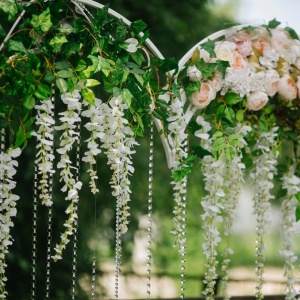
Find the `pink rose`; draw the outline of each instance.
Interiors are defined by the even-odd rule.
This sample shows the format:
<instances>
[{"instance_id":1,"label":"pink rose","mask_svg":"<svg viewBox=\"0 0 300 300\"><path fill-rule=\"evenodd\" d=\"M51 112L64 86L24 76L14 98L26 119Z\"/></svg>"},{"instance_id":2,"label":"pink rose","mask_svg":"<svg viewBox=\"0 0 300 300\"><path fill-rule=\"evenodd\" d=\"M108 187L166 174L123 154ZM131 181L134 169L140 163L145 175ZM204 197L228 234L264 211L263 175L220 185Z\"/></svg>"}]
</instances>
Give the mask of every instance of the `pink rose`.
<instances>
[{"instance_id":1,"label":"pink rose","mask_svg":"<svg viewBox=\"0 0 300 300\"><path fill-rule=\"evenodd\" d=\"M246 57L250 55L252 51L252 43L250 39L248 39L241 41L237 41L236 44L239 52L242 56Z\"/></svg>"},{"instance_id":2,"label":"pink rose","mask_svg":"<svg viewBox=\"0 0 300 300\"><path fill-rule=\"evenodd\" d=\"M288 75L285 75L281 78L280 78L278 90L279 95L285 100L289 101L294 100L297 96L297 92L298 92L296 83L295 82L292 77Z\"/></svg>"},{"instance_id":3,"label":"pink rose","mask_svg":"<svg viewBox=\"0 0 300 300\"><path fill-rule=\"evenodd\" d=\"M268 95L269 96L273 96L277 93L279 85L279 82L280 78L278 73L274 70L267 70L265 76L265 80L264 84L265 90Z\"/></svg>"},{"instance_id":4,"label":"pink rose","mask_svg":"<svg viewBox=\"0 0 300 300\"><path fill-rule=\"evenodd\" d=\"M259 37L259 38L253 41L252 43L254 48L258 49L261 53L264 53L265 51L269 51L271 50L271 46L268 40L261 37Z\"/></svg>"},{"instance_id":5,"label":"pink rose","mask_svg":"<svg viewBox=\"0 0 300 300\"><path fill-rule=\"evenodd\" d=\"M245 59L244 58L239 52L235 51L233 55L233 59L231 65L234 69L243 69L247 68L248 64L249 65L247 60Z\"/></svg>"},{"instance_id":6,"label":"pink rose","mask_svg":"<svg viewBox=\"0 0 300 300\"><path fill-rule=\"evenodd\" d=\"M198 108L203 108L209 105L209 104L212 100L216 98L216 92L211 82L207 81L208 82L203 82L201 85L200 91L198 92L196 92L190 96L190 99L193 105Z\"/></svg>"},{"instance_id":7,"label":"pink rose","mask_svg":"<svg viewBox=\"0 0 300 300\"><path fill-rule=\"evenodd\" d=\"M256 92L251 92L247 98L247 100L246 105L248 109L255 111L262 109L267 103L269 99L267 94L265 92L259 91L254 91Z\"/></svg>"}]
</instances>

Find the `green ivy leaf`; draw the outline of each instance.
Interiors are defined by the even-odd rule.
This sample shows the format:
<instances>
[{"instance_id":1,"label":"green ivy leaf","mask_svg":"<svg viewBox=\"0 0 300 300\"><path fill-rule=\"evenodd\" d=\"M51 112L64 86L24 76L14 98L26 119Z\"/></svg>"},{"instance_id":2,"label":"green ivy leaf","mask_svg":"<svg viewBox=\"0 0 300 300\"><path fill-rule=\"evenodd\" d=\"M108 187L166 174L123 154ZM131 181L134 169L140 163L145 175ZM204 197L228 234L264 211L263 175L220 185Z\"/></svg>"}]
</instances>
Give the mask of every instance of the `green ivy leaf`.
<instances>
[{"instance_id":1,"label":"green ivy leaf","mask_svg":"<svg viewBox=\"0 0 300 300\"><path fill-rule=\"evenodd\" d=\"M26 139L26 134L25 130L23 126L19 126L19 127L18 131L16 135L16 139L14 144L14 148L21 147L19 146L23 145Z\"/></svg>"},{"instance_id":2,"label":"green ivy leaf","mask_svg":"<svg viewBox=\"0 0 300 300\"><path fill-rule=\"evenodd\" d=\"M10 51L14 51L23 53L27 53L27 51L22 42L20 41L13 40L9 40L8 45L8 50Z\"/></svg>"},{"instance_id":3,"label":"green ivy leaf","mask_svg":"<svg viewBox=\"0 0 300 300\"><path fill-rule=\"evenodd\" d=\"M34 97L30 96L28 96L24 99L23 103L23 107L24 107L29 110L33 109L35 105L35 101Z\"/></svg>"},{"instance_id":4,"label":"green ivy leaf","mask_svg":"<svg viewBox=\"0 0 300 300\"><path fill-rule=\"evenodd\" d=\"M225 155L228 161L232 161L235 156L235 152L233 147L227 147L229 148L225 148Z\"/></svg>"},{"instance_id":5,"label":"green ivy leaf","mask_svg":"<svg viewBox=\"0 0 300 300\"><path fill-rule=\"evenodd\" d=\"M209 63L205 62L202 58L195 63L196 67L201 70L202 75L203 79L205 79L213 77L214 71L216 68L217 64L215 63Z\"/></svg>"},{"instance_id":6,"label":"green ivy leaf","mask_svg":"<svg viewBox=\"0 0 300 300\"><path fill-rule=\"evenodd\" d=\"M90 89L89 88L85 88L81 90L81 94L84 99L89 103L93 105L95 104L95 96L94 92Z\"/></svg>"},{"instance_id":7,"label":"green ivy leaf","mask_svg":"<svg viewBox=\"0 0 300 300\"><path fill-rule=\"evenodd\" d=\"M50 95L52 94L52 90L51 89L48 85L41 83L37 86L37 88L34 94L37 98L41 100L45 100L49 99Z\"/></svg>"},{"instance_id":8,"label":"green ivy leaf","mask_svg":"<svg viewBox=\"0 0 300 300\"><path fill-rule=\"evenodd\" d=\"M33 15L31 20L31 24L35 30L40 30L43 32L44 32L48 31L51 27L53 25L51 21L51 17L49 8L48 8L39 15Z\"/></svg>"},{"instance_id":9,"label":"green ivy leaf","mask_svg":"<svg viewBox=\"0 0 300 300\"><path fill-rule=\"evenodd\" d=\"M300 219L300 209L299 204L296 209L296 221L298 222Z\"/></svg>"},{"instance_id":10,"label":"green ivy leaf","mask_svg":"<svg viewBox=\"0 0 300 300\"><path fill-rule=\"evenodd\" d=\"M225 102L229 105L234 105L238 103L242 102L243 98L242 98L238 95L234 93L229 93L231 92L227 93L226 93L224 97Z\"/></svg>"},{"instance_id":11,"label":"green ivy leaf","mask_svg":"<svg viewBox=\"0 0 300 300\"><path fill-rule=\"evenodd\" d=\"M227 68L231 66L230 65L228 61L218 60L217 61L217 69L220 73L221 72L223 78L225 77L226 71Z\"/></svg>"},{"instance_id":12,"label":"green ivy leaf","mask_svg":"<svg viewBox=\"0 0 300 300\"><path fill-rule=\"evenodd\" d=\"M291 38L296 39L300 40L299 39L299 37L295 30L290 27L285 27L284 30L288 32L291 37Z\"/></svg>"},{"instance_id":13,"label":"green ivy leaf","mask_svg":"<svg viewBox=\"0 0 300 300\"><path fill-rule=\"evenodd\" d=\"M69 68L70 66L67 61L64 60L62 61L57 62L54 64L56 69L59 70L64 70Z\"/></svg>"},{"instance_id":14,"label":"green ivy leaf","mask_svg":"<svg viewBox=\"0 0 300 300\"><path fill-rule=\"evenodd\" d=\"M118 23L116 31L116 35L115 40L118 41L125 40L126 38L127 29L122 20L118 20Z\"/></svg>"},{"instance_id":15,"label":"green ivy leaf","mask_svg":"<svg viewBox=\"0 0 300 300\"><path fill-rule=\"evenodd\" d=\"M93 87L99 85L100 83L98 80L94 79L87 79L84 81L84 85L87 87Z\"/></svg>"},{"instance_id":16,"label":"green ivy leaf","mask_svg":"<svg viewBox=\"0 0 300 300\"><path fill-rule=\"evenodd\" d=\"M141 20L137 20L131 23L131 28L132 30L136 35L143 31L147 28L147 24L145 23Z\"/></svg>"},{"instance_id":17,"label":"green ivy leaf","mask_svg":"<svg viewBox=\"0 0 300 300\"><path fill-rule=\"evenodd\" d=\"M198 81L194 82L192 82L186 87L185 91L187 96L193 95L192 94L200 91L200 82Z\"/></svg>"},{"instance_id":18,"label":"green ivy leaf","mask_svg":"<svg viewBox=\"0 0 300 300\"><path fill-rule=\"evenodd\" d=\"M59 89L61 94L63 94L67 93L68 89L68 86L66 81L62 78L58 78L57 80L56 78L56 84L58 88Z\"/></svg>"},{"instance_id":19,"label":"green ivy leaf","mask_svg":"<svg viewBox=\"0 0 300 300\"><path fill-rule=\"evenodd\" d=\"M131 106L131 102L133 98L133 96L129 90L127 89L123 89L121 94L120 97L128 107L129 109Z\"/></svg>"},{"instance_id":20,"label":"green ivy leaf","mask_svg":"<svg viewBox=\"0 0 300 300\"><path fill-rule=\"evenodd\" d=\"M234 122L235 118L235 114L234 110L230 107L226 107L224 111L224 116L232 125Z\"/></svg>"},{"instance_id":21,"label":"green ivy leaf","mask_svg":"<svg viewBox=\"0 0 300 300\"><path fill-rule=\"evenodd\" d=\"M209 53L211 58L216 58L216 54L214 50L215 48L215 42L209 39L207 39L209 40L202 44L201 43L200 47L207 51Z\"/></svg>"},{"instance_id":22,"label":"green ivy leaf","mask_svg":"<svg viewBox=\"0 0 300 300\"><path fill-rule=\"evenodd\" d=\"M3 0L1 1L0 2L0 9L6 13L7 15L8 13L8 20L10 21L14 19L18 12L18 8L15 2L10 0Z\"/></svg>"},{"instance_id":23,"label":"green ivy leaf","mask_svg":"<svg viewBox=\"0 0 300 300\"><path fill-rule=\"evenodd\" d=\"M236 120L239 122L243 122L244 120L245 111L243 110L238 110L236 114Z\"/></svg>"},{"instance_id":24,"label":"green ivy leaf","mask_svg":"<svg viewBox=\"0 0 300 300\"><path fill-rule=\"evenodd\" d=\"M75 71L79 72L84 70L85 68L86 70L86 62L82 59L81 58L78 62L77 66L75 67Z\"/></svg>"},{"instance_id":25,"label":"green ivy leaf","mask_svg":"<svg viewBox=\"0 0 300 300\"><path fill-rule=\"evenodd\" d=\"M47 82L52 83L54 82L56 78L52 72L48 71L47 71L44 77L44 80Z\"/></svg>"},{"instance_id":26,"label":"green ivy leaf","mask_svg":"<svg viewBox=\"0 0 300 300\"><path fill-rule=\"evenodd\" d=\"M267 131L269 126L268 127L268 122L265 116L264 115L260 115L262 116L259 119L259 128L261 132L265 132Z\"/></svg>"},{"instance_id":27,"label":"green ivy leaf","mask_svg":"<svg viewBox=\"0 0 300 300\"><path fill-rule=\"evenodd\" d=\"M69 70L62 70L58 72L57 71L57 76L61 78L69 78L73 76L73 72L72 69L67 69Z\"/></svg>"},{"instance_id":28,"label":"green ivy leaf","mask_svg":"<svg viewBox=\"0 0 300 300\"><path fill-rule=\"evenodd\" d=\"M268 28L273 29L277 27L282 23L278 21L274 18L273 20L269 21L268 25L267 26Z\"/></svg>"},{"instance_id":29,"label":"green ivy leaf","mask_svg":"<svg viewBox=\"0 0 300 300\"><path fill-rule=\"evenodd\" d=\"M67 37L66 39L65 35L56 35L55 37L50 40L49 44L53 49L53 50L56 54L60 49L63 44L68 42Z\"/></svg>"}]
</instances>

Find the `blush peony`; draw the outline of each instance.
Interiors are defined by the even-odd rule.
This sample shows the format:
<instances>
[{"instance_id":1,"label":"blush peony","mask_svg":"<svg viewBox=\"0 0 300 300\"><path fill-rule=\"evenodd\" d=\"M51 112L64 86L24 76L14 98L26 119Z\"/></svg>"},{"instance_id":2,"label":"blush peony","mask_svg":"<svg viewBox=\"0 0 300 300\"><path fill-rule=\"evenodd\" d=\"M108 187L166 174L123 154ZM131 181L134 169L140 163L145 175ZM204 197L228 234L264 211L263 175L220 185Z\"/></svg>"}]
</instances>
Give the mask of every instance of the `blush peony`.
<instances>
[{"instance_id":1,"label":"blush peony","mask_svg":"<svg viewBox=\"0 0 300 300\"><path fill-rule=\"evenodd\" d=\"M294 100L297 96L297 86L295 82L291 76L289 75L285 75L281 78L280 78L278 90L279 95L285 100L289 101Z\"/></svg>"},{"instance_id":2,"label":"blush peony","mask_svg":"<svg viewBox=\"0 0 300 300\"><path fill-rule=\"evenodd\" d=\"M196 107L202 109L200 108L204 108L209 105L209 104L212 100L216 98L216 91L211 82L207 81L208 82L203 82L201 85L200 91L198 92L193 93L190 97L191 103Z\"/></svg>"},{"instance_id":3,"label":"blush peony","mask_svg":"<svg viewBox=\"0 0 300 300\"><path fill-rule=\"evenodd\" d=\"M262 109L267 103L269 99L267 94L265 92L259 91L254 91L256 92L251 92L247 98L246 107L250 110L256 111Z\"/></svg>"}]
</instances>

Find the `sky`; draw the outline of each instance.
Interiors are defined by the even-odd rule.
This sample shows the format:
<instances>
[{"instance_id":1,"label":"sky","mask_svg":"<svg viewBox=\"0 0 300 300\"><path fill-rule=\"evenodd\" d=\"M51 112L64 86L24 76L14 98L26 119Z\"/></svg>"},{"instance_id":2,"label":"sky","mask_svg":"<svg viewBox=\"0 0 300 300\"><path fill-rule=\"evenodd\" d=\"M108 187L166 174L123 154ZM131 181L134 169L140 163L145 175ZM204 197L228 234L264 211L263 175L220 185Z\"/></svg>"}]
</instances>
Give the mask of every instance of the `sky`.
<instances>
[{"instance_id":1,"label":"sky","mask_svg":"<svg viewBox=\"0 0 300 300\"><path fill-rule=\"evenodd\" d=\"M237 9L237 13L236 17L238 22L248 24L266 24L271 20L275 18L282 23L281 26L288 26L292 28L300 35L300 0L235 0L239 5ZM219 0L220 3L226 0Z\"/></svg>"}]
</instances>

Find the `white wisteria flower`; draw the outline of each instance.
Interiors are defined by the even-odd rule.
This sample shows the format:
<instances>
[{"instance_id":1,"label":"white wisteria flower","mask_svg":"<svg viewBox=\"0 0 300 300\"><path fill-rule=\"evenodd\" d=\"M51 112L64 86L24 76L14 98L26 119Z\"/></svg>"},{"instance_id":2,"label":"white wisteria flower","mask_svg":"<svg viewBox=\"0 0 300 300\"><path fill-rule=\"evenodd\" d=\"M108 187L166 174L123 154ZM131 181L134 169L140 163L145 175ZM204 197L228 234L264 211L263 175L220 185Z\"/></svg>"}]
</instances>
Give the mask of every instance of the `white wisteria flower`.
<instances>
[{"instance_id":1,"label":"white wisteria flower","mask_svg":"<svg viewBox=\"0 0 300 300\"><path fill-rule=\"evenodd\" d=\"M69 241L69 236L74 234L78 216L77 213L77 207L79 199L78 193L81 188L82 184L78 179L78 167L73 165L68 153L72 150L75 143L79 143L80 134L78 128L81 121L80 114L82 105L80 101L81 96L79 90L75 90L71 93L63 94L61 97L62 101L67 105L67 109L63 112L59 113L60 117L59 118L61 125L54 128L62 133L60 136L60 147L56 151L61 155L60 160L57 165L57 169L61 169L60 174L63 185L61 189L62 192L67 192L66 200L71 201L66 210L68 218L64 224L65 230L61 235L61 242L55 248L56 254L52 257L55 261L62 258L62 253Z\"/></svg>"},{"instance_id":2,"label":"white wisteria flower","mask_svg":"<svg viewBox=\"0 0 300 300\"><path fill-rule=\"evenodd\" d=\"M96 159L97 155L101 152L100 145L99 143L101 138L103 138L104 134L104 125L103 127L104 116L101 109L102 101L96 97L94 105L88 104L85 100L84 103L89 108L82 112L82 116L88 117L90 121L84 125L91 134L90 137L86 140L88 149L84 154L83 161L89 163L89 167L88 171L90 175L90 184L91 190L93 194L99 192L96 183L98 177L97 173L94 169L93 165L97 164L96 163Z\"/></svg>"},{"instance_id":3,"label":"white wisteria flower","mask_svg":"<svg viewBox=\"0 0 300 300\"><path fill-rule=\"evenodd\" d=\"M37 114L35 122L37 130L31 134L37 138L37 146L36 144L37 151L35 163L37 167L38 173L40 177L38 188L40 191L40 197L43 204L47 206L51 206L53 202L52 201L52 195L50 183L50 177L55 173L53 163L54 158L53 147L53 141L54 137L53 134L55 121L53 117L54 111L53 113L54 106L51 99L42 101L40 105L36 105L35 108L37 110Z\"/></svg>"},{"instance_id":4,"label":"white wisteria flower","mask_svg":"<svg viewBox=\"0 0 300 300\"><path fill-rule=\"evenodd\" d=\"M264 281L263 275L264 271L265 252L266 246L265 239L265 235L269 233L269 226L271 222L271 207L270 200L274 198L270 191L274 187L273 180L274 174L276 174L277 168L276 170L278 151L275 147L276 143L278 127L274 127L268 132L262 132L259 137L254 150L260 151L260 155L254 157L253 162L255 166L255 170L250 175L254 181L253 189L255 192L253 199L254 205L254 211L256 218L256 252L255 250L256 258L256 296L261 299L262 295L262 288Z\"/></svg>"},{"instance_id":5,"label":"white wisteria flower","mask_svg":"<svg viewBox=\"0 0 300 300\"><path fill-rule=\"evenodd\" d=\"M8 252L8 248L12 243L12 238L10 234L10 228L14 226L14 224L12 221L12 217L15 217L17 212L16 205L16 201L19 200L19 196L14 194L12 192L16 185L16 183L13 179L13 177L16 173L18 165L18 161L14 159L21 155L21 149L19 148L14 149L10 147L7 151L1 151L0 156L0 298L6 298L7 293L5 290L5 283L7 279L5 275L5 269L7 265L5 261L5 256Z\"/></svg>"}]
</instances>

